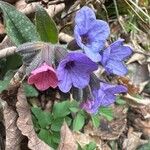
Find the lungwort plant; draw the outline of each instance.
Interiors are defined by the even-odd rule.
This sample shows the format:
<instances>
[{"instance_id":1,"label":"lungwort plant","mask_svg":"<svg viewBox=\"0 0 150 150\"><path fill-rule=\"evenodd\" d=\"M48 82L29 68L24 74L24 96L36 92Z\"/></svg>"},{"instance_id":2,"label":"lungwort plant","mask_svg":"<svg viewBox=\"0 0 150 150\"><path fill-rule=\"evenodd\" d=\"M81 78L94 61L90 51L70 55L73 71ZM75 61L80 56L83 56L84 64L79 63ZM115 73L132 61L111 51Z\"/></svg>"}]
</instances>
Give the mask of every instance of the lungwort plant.
<instances>
[{"instance_id":1,"label":"lungwort plant","mask_svg":"<svg viewBox=\"0 0 150 150\"><path fill-rule=\"evenodd\" d=\"M3 14L7 34L12 41L17 47L16 53L12 56L14 61L14 67L8 69L17 69L22 64L26 67L25 76L25 81L24 79L26 95L30 98L39 96L45 93L49 100L53 98L47 93L51 92L55 92L50 111L45 111L34 103L31 110L33 115L33 120L36 132L41 139L53 148L57 148L60 141L60 130L64 120L73 131L81 131L86 123L90 120L93 122L94 127L99 127L100 123L100 117L103 116L110 120L113 118L112 111L108 106L114 103L116 99L116 95L127 92L127 88L123 85L116 85L100 79L94 73L100 66L104 68L108 76L115 75L122 76L126 75L128 71L123 61L128 58L132 53L132 49L128 46L124 46L124 39L119 39L106 47L106 43L110 33L109 24L105 21L96 19L94 11L90 8L86 6L82 7L79 11L77 11L74 20L74 42L76 49L71 48L69 42L65 45L60 45L58 38L58 30L54 21L41 6L37 6L35 16L35 25L23 14L15 9L13 6L1 1L0 4L0 8ZM9 62L11 58L7 57L7 62ZM0 82L5 83L5 80Z\"/></svg>"}]
</instances>

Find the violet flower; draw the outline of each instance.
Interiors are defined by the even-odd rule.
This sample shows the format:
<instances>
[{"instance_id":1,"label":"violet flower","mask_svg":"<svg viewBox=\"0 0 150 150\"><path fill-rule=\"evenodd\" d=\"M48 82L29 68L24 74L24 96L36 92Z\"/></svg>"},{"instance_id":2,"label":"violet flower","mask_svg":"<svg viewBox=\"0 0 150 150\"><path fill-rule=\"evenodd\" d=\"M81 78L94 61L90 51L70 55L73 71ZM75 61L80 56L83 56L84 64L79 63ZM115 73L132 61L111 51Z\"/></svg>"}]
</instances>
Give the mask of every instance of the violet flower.
<instances>
[{"instance_id":1,"label":"violet flower","mask_svg":"<svg viewBox=\"0 0 150 150\"><path fill-rule=\"evenodd\" d=\"M65 57L59 64L57 70L57 74L59 82L59 84L58 85L61 91L66 93L67 92L71 89L72 85L75 87L79 88L79 89L83 88L88 85L90 79L90 75L94 70L98 69L98 65L92 61L84 54L80 52L69 52Z\"/></svg>"},{"instance_id":2,"label":"violet flower","mask_svg":"<svg viewBox=\"0 0 150 150\"><path fill-rule=\"evenodd\" d=\"M123 43L124 40L123 39L119 39L113 43L107 48L103 51L102 56L102 58L101 62L106 71L106 72L110 74L110 73L122 76L126 74L127 74L128 71L126 67L122 61L123 61L132 54L132 49L128 46L124 46Z\"/></svg>"},{"instance_id":3,"label":"violet flower","mask_svg":"<svg viewBox=\"0 0 150 150\"><path fill-rule=\"evenodd\" d=\"M95 62L99 62L101 59L101 55L99 54L100 50L102 50L104 46L105 42L108 37L110 33L110 30L108 25L105 21L99 20L97 20L93 10L86 6L84 6L77 12L75 18L75 22L74 35L77 43L80 48L83 49L86 54L91 60Z\"/></svg>"},{"instance_id":4,"label":"violet flower","mask_svg":"<svg viewBox=\"0 0 150 150\"><path fill-rule=\"evenodd\" d=\"M34 84L38 90L43 91L49 88L49 87L56 88L58 83L58 79L56 75L56 73L53 67L50 66L45 63L43 64L39 67L32 71L31 74L28 78L28 84Z\"/></svg>"},{"instance_id":5,"label":"violet flower","mask_svg":"<svg viewBox=\"0 0 150 150\"><path fill-rule=\"evenodd\" d=\"M88 99L86 102L82 103L81 104L81 108L82 108L86 111L91 114L95 114L97 113L100 106L108 106L115 102L116 97L116 93L117 94L124 92L127 92L127 88L125 86L121 85L111 85L106 83L102 83L101 82L100 87L98 90L96 89L92 91L93 97L93 99Z\"/></svg>"}]
</instances>

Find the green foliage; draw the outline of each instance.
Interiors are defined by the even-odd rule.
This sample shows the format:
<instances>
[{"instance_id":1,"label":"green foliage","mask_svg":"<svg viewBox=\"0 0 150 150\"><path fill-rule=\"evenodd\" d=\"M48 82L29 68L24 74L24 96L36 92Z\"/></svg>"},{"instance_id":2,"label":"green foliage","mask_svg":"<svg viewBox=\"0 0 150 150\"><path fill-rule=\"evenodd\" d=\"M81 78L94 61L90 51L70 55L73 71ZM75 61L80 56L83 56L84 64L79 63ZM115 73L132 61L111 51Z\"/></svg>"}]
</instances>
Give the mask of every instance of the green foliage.
<instances>
[{"instance_id":1,"label":"green foliage","mask_svg":"<svg viewBox=\"0 0 150 150\"><path fill-rule=\"evenodd\" d=\"M16 54L9 56L6 58L5 69L6 71L11 70L17 69L22 63L22 59L20 55Z\"/></svg>"},{"instance_id":2,"label":"green foliage","mask_svg":"<svg viewBox=\"0 0 150 150\"><path fill-rule=\"evenodd\" d=\"M39 108L33 107L32 110L32 112L35 116L36 117L41 128L48 128L46 127L50 125L52 121L52 117L50 112L47 112L43 111Z\"/></svg>"},{"instance_id":3,"label":"green foliage","mask_svg":"<svg viewBox=\"0 0 150 150\"><path fill-rule=\"evenodd\" d=\"M101 107L99 111L100 115L104 116L107 120L111 121L113 119L113 115L112 110L110 107Z\"/></svg>"},{"instance_id":4,"label":"green foliage","mask_svg":"<svg viewBox=\"0 0 150 150\"><path fill-rule=\"evenodd\" d=\"M79 106L78 102L74 101L62 101L64 102L55 103L53 107L52 112L46 112L44 111L40 108L36 107L32 107L33 121L36 132L37 131L39 138L43 140L45 142L52 147L56 149L59 143L60 139L60 130L62 125L65 120L69 127L72 123L72 118L71 116L74 110L79 110ZM82 114L84 116L83 114L85 113L81 112L79 113ZM70 111L70 108L74 108L72 109Z\"/></svg>"},{"instance_id":5,"label":"green foliage","mask_svg":"<svg viewBox=\"0 0 150 150\"><path fill-rule=\"evenodd\" d=\"M136 149L139 150L149 150L150 148L150 140L148 143L143 145Z\"/></svg>"},{"instance_id":6,"label":"green foliage","mask_svg":"<svg viewBox=\"0 0 150 150\"><path fill-rule=\"evenodd\" d=\"M97 128L100 126L100 115L98 114L91 116L92 122L94 127Z\"/></svg>"},{"instance_id":7,"label":"green foliage","mask_svg":"<svg viewBox=\"0 0 150 150\"><path fill-rule=\"evenodd\" d=\"M41 138L41 139L52 147L55 148L57 147L60 140L60 134L61 126L65 120L68 125L68 126L72 128L74 132L75 131L80 131L83 127L85 123L85 121L89 116L85 111L80 109L79 104L78 102L73 100L74 101L65 101L59 102L54 104L52 111L53 112L46 112L42 110L40 109L42 108L33 107L32 110L33 116L33 120L35 128L38 133L39 138ZM99 112L95 115L91 116L92 122L94 127L97 128L99 127L100 123L100 117L101 115L105 117L109 120L112 120L112 110L109 108L102 107ZM95 148L95 144L91 143L87 145L86 145L83 150L94 150Z\"/></svg>"},{"instance_id":8,"label":"green foliage","mask_svg":"<svg viewBox=\"0 0 150 150\"><path fill-rule=\"evenodd\" d=\"M0 8L2 11L4 16L4 20L6 28L6 30L7 34L16 45L19 45L26 42L37 41L39 40L39 36L34 25L32 23L24 14L16 10L15 7L5 2L0 1Z\"/></svg>"},{"instance_id":9,"label":"green foliage","mask_svg":"<svg viewBox=\"0 0 150 150\"><path fill-rule=\"evenodd\" d=\"M39 93L38 92L34 87L26 83L24 83L24 89L26 97L37 97Z\"/></svg>"},{"instance_id":10,"label":"green foliage","mask_svg":"<svg viewBox=\"0 0 150 150\"><path fill-rule=\"evenodd\" d=\"M36 19L36 26L37 30L39 33L42 41L46 42L50 42L55 44L56 43L58 42L58 32L55 22L53 20L47 13L43 8L44 7L38 6L36 10L36 15L35 13Z\"/></svg>"},{"instance_id":11,"label":"green foliage","mask_svg":"<svg viewBox=\"0 0 150 150\"><path fill-rule=\"evenodd\" d=\"M96 150L96 143L94 142L89 142L91 143L87 144L82 148L79 144L78 149L79 150Z\"/></svg>"},{"instance_id":12,"label":"green foliage","mask_svg":"<svg viewBox=\"0 0 150 150\"><path fill-rule=\"evenodd\" d=\"M117 98L115 102L115 103L119 105L123 105L127 103L122 99L121 98L120 96L117 96Z\"/></svg>"},{"instance_id":13,"label":"green foliage","mask_svg":"<svg viewBox=\"0 0 150 150\"><path fill-rule=\"evenodd\" d=\"M70 113L69 106L70 102L68 101L64 101L60 103L55 103L53 107L53 113L54 117L58 118L63 117L64 117Z\"/></svg>"},{"instance_id":14,"label":"green foliage","mask_svg":"<svg viewBox=\"0 0 150 150\"><path fill-rule=\"evenodd\" d=\"M83 114L83 111L82 110L78 112L73 121L73 131L78 131L82 129L84 125L85 121L85 118Z\"/></svg>"},{"instance_id":15,"label":"green foliage","mask_svg":"<svg viewBox=\"0 0 150 150\"><path fill-rule=\"evenodd\" d=\"M14 73L12 71L8 71L5 75L4 80L0 80L0 93L8 87L10 81L13 76Z\"/></svg>"}]
</instances>

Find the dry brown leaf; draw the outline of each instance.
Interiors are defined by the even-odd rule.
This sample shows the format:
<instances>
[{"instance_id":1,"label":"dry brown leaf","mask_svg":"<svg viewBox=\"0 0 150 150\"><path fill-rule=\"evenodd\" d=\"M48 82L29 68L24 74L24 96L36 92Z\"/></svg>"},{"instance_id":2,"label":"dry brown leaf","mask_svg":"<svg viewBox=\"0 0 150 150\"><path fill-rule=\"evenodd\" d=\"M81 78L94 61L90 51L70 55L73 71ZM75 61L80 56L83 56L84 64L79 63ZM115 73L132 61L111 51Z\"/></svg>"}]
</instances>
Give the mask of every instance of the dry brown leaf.
<instances>
[{"instance_id":1,"label":"dry brown leaf","mask_svg":"<svg viewBox=\"0 0 150 150\"><path fill-rule=\"evenodd\" d=\"M74 138L73 134L68 127L69 126L65 123L67 122L64 122L61 128L61 140L59 145L58 150L77 150L78 148L78 146Z\"/></svg>"},{"instance_id":2,"label":"dry brown leaf","mask_svg":"<svg viewBox=\"0 0 150 150\"><path fill-rule=\"evenodd\" d=\"M126 115L127 111L125 107L123 106L118 106L113 107L113 110L115 118L111 121L109 121L104 118L101 119L100 122L101 123L99 128L93 128L93 127L90 122L85 126L84 131L86 133L92 136L96 136L103 140L114 140L118 139L123 132L126 128L126 122L127 124Z\"/></svg>"},{"instance_id":3,"label":"dry brown leaf","mask_svg":"<svg viewBox=\"0 0 150 150\"><path fill-rule=\"evenodd\" d=\"M3 109L3 114L5 122L6 135L6 139L5 150L20 150L20 144L22 140L22 136L23 137L21 133L16 124L16 123L18 116L18 115L11 106L8 106L5 102L4 111Z\"/></svg>"},{"instance_id":4,"label":"dry brown leaf","mask_svg":"<svg viewBox=\"0 0 150 150\"><path fill-rule=\"evenodd\" d=\"M123 145L123 149L126 150L136 150L138 146L142 145L143 144L147 143L147 141L145 140L141 140L140 138L142 134L141 132L133 132L133 129L131 128L129 128L128 135L127 139L124 140Z\"/></svg>"},{"instance_id":5,"label":"dry brown leaf","mask_svg":"<svg viewBox=\"0 0 150 150\"><path fill-rule=\"evenodd\" d=\"M123 99L126 100L127 103L132 107L138 107L144 105L150 105L150 98L149 97L139 98L134 97L128 94L127 94L123 96Z\"/></svg>"},{"instance_id":6,"label":"dry brown leaf","mask_svg":"<svg viewBox=\"0 0 150 150\"><path fill-rule=\"evenodd\" d=\"M30 109L28 105L26 97L24 91L22 87L20 87L18 91L17 98L18 102L17 100L16 106L19 117L18 116L17 124L18 128L19 128L23 135L27 136L29 141L28 143L28 147L32 150L51 150L53 149L48 146L48 145L38 138L37 134L35 133L33 125L31 116Z\"/></svg>"},{"instance_id":7,"label":"dry brown leaf","mask_svg":"<svg viewBox=\"0 0 150 150\"><path fill-rule=\"evenodd\" d=\"M90 136L89 134L78 132L74 132L73 135L75 139L80 145L82 147L83 147L87 144L88 144L93 141L96 142L97 149L101 149L102 145L102 142L100 138L98 137Z\"/></svg>"},{"instance_id":8,"label":"dry brown leaf","mask_svg":"<svg viewBox=\"0 0 150 150\"><path fill-rule=\"evenodd\" d=\"M133 54L126 64L128 64L138 61L136 62L142 61L146 59L145 55L139 54L140 53L136 53L134 54Z\"/></svg>"},{"instance_id":9,"label":"dry brown leaf","mask_svg":"<svg viewBox=\"0 0 150 150\"><path fill-rule=\"evenodd\" d=\"M131 80L127 77L116 77L116 79L119 84L123 84L124 85L128 88L128 92L130 95L134 95L139 93L139 88L131 82Z\"/></svg>"},{"instance_id":10,"label":"dry brown leaf","mask_svg":"<svg viewBox=\"0 0 150 150\"><path fill-rule=\"evenodd\" d=\"M101 138L103 140L115 140L119 138L122 133L125 129L127 121L126 119L120 119L114 120L110 122L106 121L108 120L103 120L102 118L100 128L95 129L90 127L89 126L89 125L86 126L85 131L86 132L87 132L92 136L97 136Z\"/></svg>"}]
</instances>

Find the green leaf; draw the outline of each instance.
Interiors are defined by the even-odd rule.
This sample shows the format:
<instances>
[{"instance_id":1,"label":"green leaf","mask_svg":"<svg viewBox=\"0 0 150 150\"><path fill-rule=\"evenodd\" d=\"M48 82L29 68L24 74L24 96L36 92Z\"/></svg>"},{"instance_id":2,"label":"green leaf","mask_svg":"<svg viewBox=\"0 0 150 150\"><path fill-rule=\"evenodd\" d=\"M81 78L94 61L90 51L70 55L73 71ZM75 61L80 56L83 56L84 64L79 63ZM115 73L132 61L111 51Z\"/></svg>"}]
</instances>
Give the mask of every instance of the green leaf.
<instances>
[{"instance_id":1,"label":"green leaf","mask_svg":"<svg viewBox=\"0 0 150 150\"><path fill-rule=\"evenodd\" d=\"M55 143L59 144L60 142L60 132L53 132L52 141Z\"/></svg>"},{"instance_id":2,"label":"green leaf","mask_svg":"<svg viewBox=\"0 0 150 150\"><path fill-rule=\"evenodd\" d=\"M35 13L36 19L36 26L37 30L39 33L42 41L46 42L50 42L54 44L58 42L58 32L55 22L53 20L44 9L43 7L39 6L38 6L36 10L36 15Z\"/></svg>"},{"instance_id":3,"label":"green leaf","mask_svg":"<svg viewBox=\"0 0 150 150\"><path fill-rule=\"evenodd\" d=\"M73 131L77 131L81 130L85 122L85 117L81 114L83 113L78 112L73 121Z\"/></svg>"},{"instance_id":4,"label":"green leaf","mask_svg":"<svg viewBox=\"0 0 150 150\"><path fill-rule=\"evenodd\" d=\"M38 92L35 88L30 85L29 85L25 83L24 82L24 87L25 95L28 97L37 97L39 93Z\"/></svg>"},{"instance_id":5,"label":"green leaf","mask_svg":"<svg viewBox=\"0 0 150 150\"><path fill-rule=\"evenodd\" d=\"M66 122L68 126L70 126L72 122L72 119L70 117L66 116L65 119Z\"/></svg>"},{"instance_id":6,"label":"green leaf","mask_svg":"<svg viewBox=\"0 0 150 150\"><path fill-rule=\"evenodd\" d=\"M41 128L47 128L52 122L52 117L50 112L46 112L41 110L41 108L32 107L32 109L31 109L33 114L34 114L37 119L39 124Z\"/></svg>"},{"instance_id":7,"label":"green leaf","mask_svg":"<svg viewBox=\"0 0 150 150\"><path fill-rule=\"evenodd\" d=\"M62 101L64 102L56 103L54 105L53 110L53 114L54 118L59 118L67 116L67 115L71 113L70 112L69 108L70 102L68 101Z\"/></svg>"},{"instance_id":8,"label":"green leaf","mask_svg":"<svg viewBox=\"0 0 150 150\"><path fill-rule=\"evenodd\" d=\"M64 118L59 118L54 120L53 120L51 125L51 129L52 131L56 131L56 132L60 131L62 125L64 121Z\"/></svg>"},{"instance_id":9,"label":"green leaf","mask_svg":"<svg viewBox=\"0 0 150 150\"><path fill-rule=\"evenodd\" d=\"M115 102L115 103L119 105L123 105L127 103L122 99L121 100L120 96L118 96Z\"/></svg>"},{"instance_id":10,"label":"green leaf","mask_svg":"<svg viewBox=\"0 0 150 150\"><path fill-rule=\"evenodd\" d=\"M103 116L108 120L111 121L113 119L113 115L112 110L110 107L101 107L99 111L99 113Z\"/></svg>"},{"instance_id":11,"label":"green leaf","mask_svg":"<svg viewBox=\"0 0 150 150\"><path fill-rule=\"evenodd\" d=\"M149 150L150 148L150 141L146 144L142 145L138 148L136 149L139 150Z\"/></svg>"},{"instance_id":12,"label":"green leaf","mask_svg":"<svg viewBox=\"0 0 150 150\"><path fill-rule=\"evenodd\" d=\"M53 145L52 138L53 135L47 130L43 129L42 128L38 134L38 137L42 140L47 144L50 146L52 146Z\"/></svg>"},{"instance_id":13,"label":"green leaf","mask_svg":"<svg viewBox=\"0 0 150 150\"><path fill-rule=\"evenodd\" d=\"M19 45L26 42L37 41L40 39L35 27L29 19L22 13L18 11L17 11L15 7L5 2L0 1L0 8L2 11L4 16L4 20L6 28L6 30L7 34L16 45Z\"/></svg>"},{"instance_id":14,"label":"green leaf","mask_svg":"<svg viewBox=\"0 0 150 150\"><path fill-rule=\"evenodd\" d=\"M95 128L98 128L100 124L100 118L99 114L95 114L97 115L91 116L93 125Z\"/></svg>"},{"instance_id":15,"label":"green leaf","mask_svg":"<svg viewBox=\"0 0 150 150\"><path fill-rule=\"evenodd\" d=\"M6 60L6 65L5 63L6 69L5 67L6 71L8 70L12 70L17 69L20 65L21 67L22 61L22 57L21 56L17 54L13 54L13 55L7 57Z\"/></svg>"},{"instance_id":16,"label":"green leaf","mask_svg":"<svg viewBox=\"0 0 150 150\"><path fill-rule=\"evenodd\" d=\"M71 112L75 113L79 111L80 110L79 105L80 104L76 101L75 100L71 101L69 108Z\"/></svg>"},{"instance_id":17,"label":"green leaf","mask_svg":"<svg viewBox=\"0 0 150 150\"><path fill-rule=\"evenodd\" d=\"M10 81L13 76L14 73L12 71L8 71L5 75L4 80L0 80L0 93L8 87Z\"/></svg>"},{"instance_id":18,"label":"green leaf","mask_svg":"<svg viewBox=\"0 0 150 150\"><path fill-rule=\"evenodd\" d=\"M94 142L90 142L90 143L84 146L83 150L96 150L96 143Z\"/></svg>"}]
</instances>

